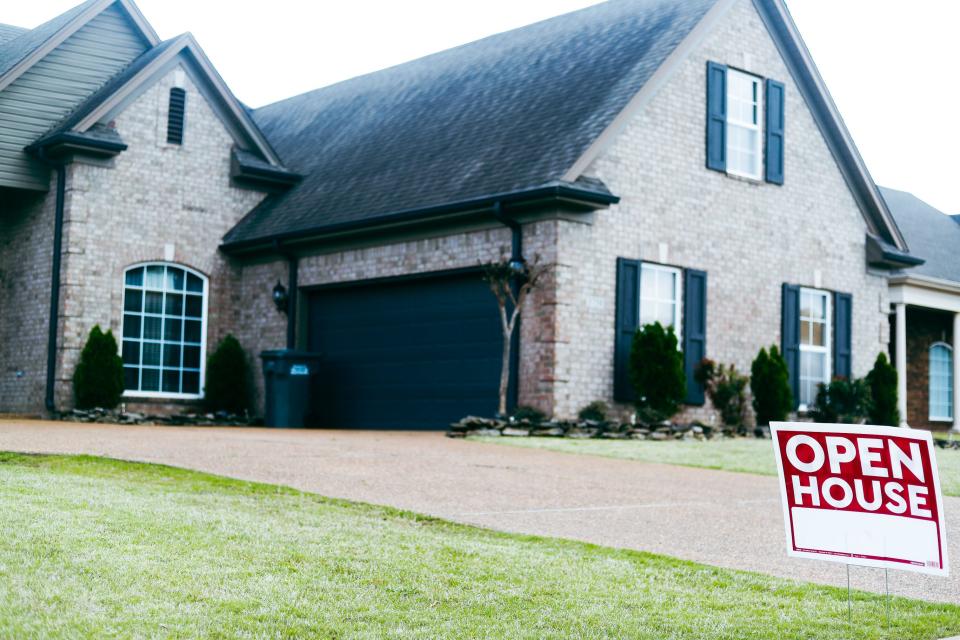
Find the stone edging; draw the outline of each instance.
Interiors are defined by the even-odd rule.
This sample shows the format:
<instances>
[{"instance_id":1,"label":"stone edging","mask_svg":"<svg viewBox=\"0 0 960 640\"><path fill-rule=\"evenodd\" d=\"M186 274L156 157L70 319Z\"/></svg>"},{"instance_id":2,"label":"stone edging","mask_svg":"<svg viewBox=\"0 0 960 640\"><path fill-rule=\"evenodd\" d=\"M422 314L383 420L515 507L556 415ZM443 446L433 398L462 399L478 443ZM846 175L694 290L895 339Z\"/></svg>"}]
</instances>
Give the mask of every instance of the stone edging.
<instances>
[{"instance_id":1,"label":"stone edging","mask_svg":"<svg viewBox=\"0 0 960 640\"><path fill-rule=\"evenodd\" d=\"M61 421L85 423L103 423L129 425L202 426L262 426L262 419L236 415L223 412L200 414L181 414L161 415L126 412L97 408L88 410L76 409L59 413L56 417Z\"/></svg>"},{"instance_id":2,"label":"stone edging","mask_svg":"<svg viewBox=\"0 0 960 640\"><path fill-rule=\"evenodd\" d=\"M552 420L538 423L523 420L509 421L468 416L451 425L447 433L447 437L460 438L471 436L504 437L549 437L579 439L646 440L662 441L667 440L699 440L718 439L739 436L733 429L725 427L715 427L698 423L679 423L665 422L651 425L593 421L589 420L577 421ZM769 429L765 427L754 430L757 437L769 437Z\"/></svg>"}]
</instances>

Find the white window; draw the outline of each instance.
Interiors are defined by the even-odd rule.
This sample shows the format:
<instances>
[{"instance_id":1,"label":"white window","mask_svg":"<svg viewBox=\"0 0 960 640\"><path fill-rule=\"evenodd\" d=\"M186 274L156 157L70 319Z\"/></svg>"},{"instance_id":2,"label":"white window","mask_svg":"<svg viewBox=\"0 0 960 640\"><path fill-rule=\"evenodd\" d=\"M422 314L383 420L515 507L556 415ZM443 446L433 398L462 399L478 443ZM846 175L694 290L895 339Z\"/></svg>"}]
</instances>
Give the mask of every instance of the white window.
<instances>
[{"instance_id":1,"label":"white window","mask_svg":"<svg viewBox=\"0 0 960 640\"><path fill-rule=\"evenodd\" d=\"M125 378L125 395L137 396L180 398L199 398L202 394L205 364L207 296L207 278L185 267L168 264L146 264L129 268L125 274L123 307L122 350Z\"/></svg>"},{"instance_id":2,"label":"white window","mask_svg":"<svg viewBox=\"0 0 960 640\"><path fill-rule=\"evenodd\" d=\"M681 271L676 268L653 264L644 263L641 268L640 289L640 326L658 322L665 327L673 327L679 339L680 335L681 301Z\"/></svg>"},{"instance_id":3,"label":"white window","mask_svg":"<svg viewBox=\"0 0 960 640\"><path fill-rule=\"evenodd\" d=\"M763 142L762 127L763 108L762 101L762 86L760 78L730 69L727 75L727 106L726 153L728 173L755 179L762 178L762 146Z\"/></svg>"},{"instance_id":4,"label":"white window","mask_svg":"<svg viewBox=\"0 0 960 640\"><path fill-rule=\"evenodd\" d=\"M830 297L829 292L803 288L800 291L800 351L799 404L802 411L814 405L819 385L830 382L831 360L830 362L831 326Z\"/></svg>"},{"instance_id":5,"label":"white window","mask_svg":"<svg viewBox=\"0 0 960 640\"><path fill-rule=\"evenodd\" d=\"M929 349L929 420L953 420L953 374L952 349L949 345L942 343L935 343Z\"/></svg>"}]
</instances>

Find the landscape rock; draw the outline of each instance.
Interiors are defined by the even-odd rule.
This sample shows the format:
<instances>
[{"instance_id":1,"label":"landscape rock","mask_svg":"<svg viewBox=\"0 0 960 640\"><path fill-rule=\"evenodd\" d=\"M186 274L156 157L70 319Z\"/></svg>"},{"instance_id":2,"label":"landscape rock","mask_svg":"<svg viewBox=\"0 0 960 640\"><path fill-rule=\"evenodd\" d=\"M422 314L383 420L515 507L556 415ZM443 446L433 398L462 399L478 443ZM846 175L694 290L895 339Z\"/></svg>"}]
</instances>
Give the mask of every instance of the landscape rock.
<instances>
[{"instance_id":1,"label":"landscape rock","mask_svg":"<svg viewBox=\"0 0 960 640\"><path fill-rule=\"evenodd\" d=\"M493 429L487 428L485 429L473 429L465 432L467 436L478 437L498 437L502 435L500 429Z\"/></svg>"},{"instance_id":2,"label":"landscape rock","mask_svg":"<svg viewBox=\"0 0 960 640\"><path fill-rule=\"evenodd\" d=\"M566 430L560 427L551 427L549 428L542 428L533 430L530 434L536 437L562 437L566 434Z\"/></svg>"},{"instance_id":3,"label":"landscape rock","mask_svg":"<svg viewBox=\"0 0 960 640\"><path fill-rule=\"evenodd\" d=\"M528 437L530 434L530 428L506 427L501 432L502 436L515 437Z\"/></svg>"}]
</instances>

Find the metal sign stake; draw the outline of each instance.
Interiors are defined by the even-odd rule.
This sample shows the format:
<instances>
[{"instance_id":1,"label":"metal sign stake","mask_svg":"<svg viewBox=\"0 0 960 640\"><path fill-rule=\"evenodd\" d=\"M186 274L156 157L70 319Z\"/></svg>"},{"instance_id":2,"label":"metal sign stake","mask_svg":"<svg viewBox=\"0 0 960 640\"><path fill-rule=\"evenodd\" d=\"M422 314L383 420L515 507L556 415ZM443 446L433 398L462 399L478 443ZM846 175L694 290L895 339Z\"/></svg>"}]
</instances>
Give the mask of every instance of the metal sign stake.
<instances>
[{"instance_id":1,"label":"metal sign stake","mask_svg":"<svg viewBox=\"0 0 960 640\"><path fill-rule=\"evenodd\" d=\"M890 595L889 590L888 569L884 568L885 582L885 610L886 626L888 633L890 628Z\"/></svg>"},{"instance_id":2,"label":"metal sign stake","mask_svg":"<svg viewBox=\"0 0 960 640\"><path fill-rule=\"evenodd\" d=\"M846 565L847 575L848 599L848 623L852 623L851 593L850 570L850 565L848 564Z\"/></svg>"}]
</instances>

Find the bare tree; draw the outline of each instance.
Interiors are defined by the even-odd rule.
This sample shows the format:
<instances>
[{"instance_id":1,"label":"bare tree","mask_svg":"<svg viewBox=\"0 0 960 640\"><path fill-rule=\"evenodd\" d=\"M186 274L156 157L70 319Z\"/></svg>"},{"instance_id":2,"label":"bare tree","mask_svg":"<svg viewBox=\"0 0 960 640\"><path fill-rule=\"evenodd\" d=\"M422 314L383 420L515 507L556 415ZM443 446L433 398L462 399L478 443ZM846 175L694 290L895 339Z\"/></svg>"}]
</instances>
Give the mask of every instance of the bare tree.
<instances>
[{"instance_id":1,"label":"bare tree","mask_svg":"<svg viewBox=\"0 0 960 640\"><path fill-rule=\"evenodd\" d=\"M484 266L484 276L497 300L501 320L503 340L501 376L500 381L498 415L505 416L507 412L507 396L510 378L510 366L512 339L516 326L521 315L524 303L530 293L540 285L545 275L551 270L553 265L541 264L538 254L531 264L515 261L504 256L497 262Z\"/></svg>"}]
</instances>

